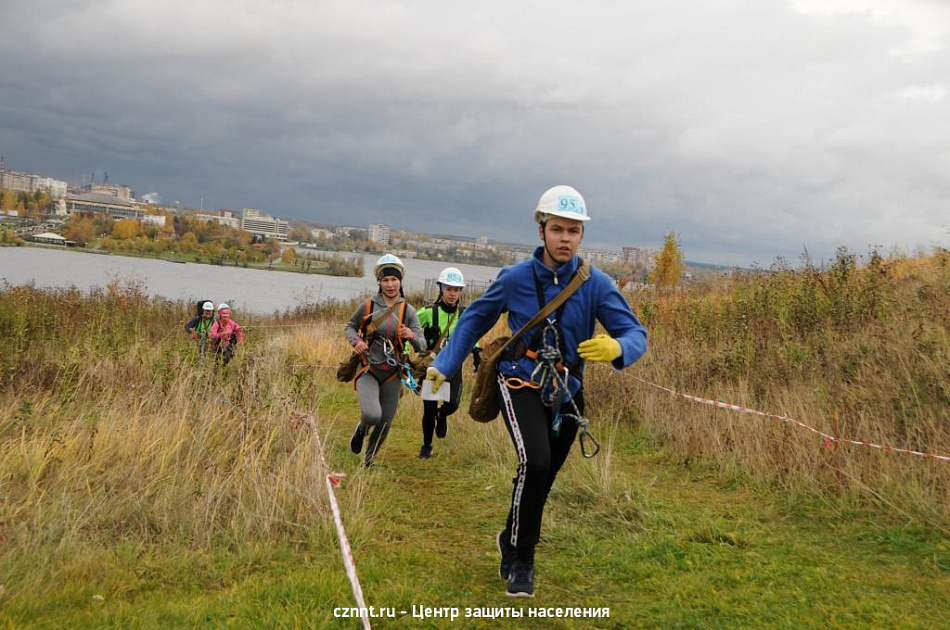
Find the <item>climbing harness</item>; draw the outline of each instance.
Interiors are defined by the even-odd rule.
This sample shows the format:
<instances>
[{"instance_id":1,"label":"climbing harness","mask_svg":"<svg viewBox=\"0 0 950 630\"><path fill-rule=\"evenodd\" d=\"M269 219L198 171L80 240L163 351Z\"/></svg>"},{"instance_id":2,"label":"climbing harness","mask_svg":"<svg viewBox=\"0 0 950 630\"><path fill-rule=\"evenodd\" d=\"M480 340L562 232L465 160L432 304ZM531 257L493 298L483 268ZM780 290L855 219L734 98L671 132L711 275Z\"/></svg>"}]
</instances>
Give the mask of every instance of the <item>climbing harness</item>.
<instances>
[{"instance_id":1,"label":"climbing harness","mask_svg":"<svg viewBox=\"0 0 950 630\"><path fill-rule=\"evenodd\" d=\"M564 364L560 346L560 333L552 319L547 318L547 324L541 331L542 348L537 353L537 365L531 375L529 382L513 378L507 379L506 384L514 380L519 381L518 386L509 388L516 389L528 387L538 390L543 404L552 409L552 420L551 431L554 436L558 435L564 418L573 419L580 432L579 441L583 457L590 459L599 453L600 445L589 430L589 420L582 415L568 388L569 368ZM563 413L561 409L565 396L575 413Z\"/></svg>"},{"instance_id":2,"label":"climbing harness","mask_svg":"<svg viewBox=\"0 0 950 630\"><path fill-rule=\"evenodd\" d=\"M395 354L394 346L392 342L389 338L383 338L382 342L384 357L382 361L370 361L376 365L387 365L391 367L397 367L401 365L399 361L396 359Z\"/></svg>"}]
</instances>

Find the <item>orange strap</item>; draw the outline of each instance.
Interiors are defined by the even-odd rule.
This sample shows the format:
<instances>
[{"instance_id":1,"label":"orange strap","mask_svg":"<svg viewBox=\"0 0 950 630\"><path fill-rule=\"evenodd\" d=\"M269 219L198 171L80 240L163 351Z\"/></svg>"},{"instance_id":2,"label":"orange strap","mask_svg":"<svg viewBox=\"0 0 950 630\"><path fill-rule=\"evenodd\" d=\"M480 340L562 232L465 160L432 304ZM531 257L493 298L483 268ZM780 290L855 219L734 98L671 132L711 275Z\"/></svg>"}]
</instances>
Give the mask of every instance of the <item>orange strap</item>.
<instances>
[{"instance_id":1,"label":"orange strap","mask_svg":"<svg viewBox=\"0 0 950 630\"><path fill-rule=\"evenodd\" d=\"M539 355L537 351L531 349L527 349L524 356L534 361L538 361ZM554 365L555 369L560 372L564 370L565 367L562 361L557 361Z\"/></svg>"}]
</instances>

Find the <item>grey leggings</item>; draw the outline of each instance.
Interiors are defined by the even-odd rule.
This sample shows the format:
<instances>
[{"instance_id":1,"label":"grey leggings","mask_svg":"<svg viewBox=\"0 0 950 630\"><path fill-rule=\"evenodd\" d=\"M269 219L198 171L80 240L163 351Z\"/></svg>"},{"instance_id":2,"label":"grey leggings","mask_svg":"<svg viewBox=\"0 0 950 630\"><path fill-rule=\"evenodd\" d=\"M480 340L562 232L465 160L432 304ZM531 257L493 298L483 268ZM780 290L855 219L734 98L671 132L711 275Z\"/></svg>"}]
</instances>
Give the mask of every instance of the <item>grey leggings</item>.
<instances>
[{"instance_id":1,"label":"grey leggings","mask_svg":"<svg viewBox=\"0 0 950 630\"><path fill-rule=\"evenodd\" d=\"M383 385L368 371L358 379L356 385L361 414L360 425L369 431L369 439L365 452L364 461L370 465L387 436L397 409L402 384L398 377L394 378Z\"/></svg>"}]
</instances>

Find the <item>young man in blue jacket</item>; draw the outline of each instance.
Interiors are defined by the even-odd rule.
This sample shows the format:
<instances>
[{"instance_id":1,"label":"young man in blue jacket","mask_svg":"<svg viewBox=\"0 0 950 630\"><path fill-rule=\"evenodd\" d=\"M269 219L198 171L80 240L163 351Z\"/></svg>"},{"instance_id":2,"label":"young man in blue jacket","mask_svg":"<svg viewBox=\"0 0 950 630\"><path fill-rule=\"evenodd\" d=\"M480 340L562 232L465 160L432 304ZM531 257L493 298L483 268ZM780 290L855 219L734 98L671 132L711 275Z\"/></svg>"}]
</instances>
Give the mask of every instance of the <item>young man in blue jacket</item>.
<instances>
[{"instance_id":1,"label":"young man in blue jacket","mask_svg":"<svg viewBox=\"0 0 950 630\"><path fill-rule=\"evenodd\" d=\"M501 556L500 575L507 580L507 595L515 597L534 597L534 549L539 539L544 506L557 473L565 461L578 430L575 418L584 411L583 376L585 361L608 362L619 370L632 364L647 351L647 333L610 277L593 267L590 276L554 313L506 350L499 364L498 393L501 410L519 460L505 528L496 537ZM566 287L581 264L577 254L589 216L584 199L573 187L560 185L549 189L541 197L534 214L542 244L529 259L504 268L483 296L470 305L460 319L449 342L426 373L435 389L457 372L473 345L507 312L509 329L516 332ZM608 334L593 335L598 320Z\"/></svg>"}]
</instances>

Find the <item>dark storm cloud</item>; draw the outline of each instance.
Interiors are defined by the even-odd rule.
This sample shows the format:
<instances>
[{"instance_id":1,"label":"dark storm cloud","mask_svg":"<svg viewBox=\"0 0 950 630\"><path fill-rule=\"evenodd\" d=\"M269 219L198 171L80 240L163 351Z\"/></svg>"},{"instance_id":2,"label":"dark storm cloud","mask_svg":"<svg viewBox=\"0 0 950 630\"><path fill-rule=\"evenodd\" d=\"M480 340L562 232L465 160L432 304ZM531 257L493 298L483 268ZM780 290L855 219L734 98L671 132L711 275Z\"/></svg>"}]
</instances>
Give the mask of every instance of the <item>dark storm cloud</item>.
<instances>
[{"instance_id":1,"label":"dark storm cloud","mask_svg":"<svg viewBox=\"0 0 950 630\"><path fill-rule=\"evenodd\" d=\"M571 183L586 195L593 217L585 241L590 247L657 246L668 229L680 233L688 259L743 265L782 256L794 261L805 249L821 260L843 244L863 253L869 246L927 247L948 241L944 202L950 192L950 120L946 116L948 11L936 3L878 1L755 3L733 1L645 3L482 3L469 6L432 2L86 2L13 0L0 8L8 36L0 40L0 151L10 166L76 182L93 172L191 206L259 207L279 216L345 224L389 223L393 228L534 241L531 213L539 193L554 183Z\"/></svg>"}]
</instances>

